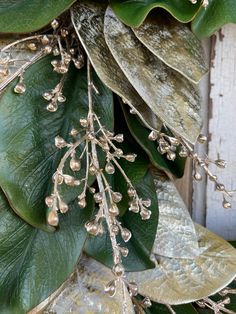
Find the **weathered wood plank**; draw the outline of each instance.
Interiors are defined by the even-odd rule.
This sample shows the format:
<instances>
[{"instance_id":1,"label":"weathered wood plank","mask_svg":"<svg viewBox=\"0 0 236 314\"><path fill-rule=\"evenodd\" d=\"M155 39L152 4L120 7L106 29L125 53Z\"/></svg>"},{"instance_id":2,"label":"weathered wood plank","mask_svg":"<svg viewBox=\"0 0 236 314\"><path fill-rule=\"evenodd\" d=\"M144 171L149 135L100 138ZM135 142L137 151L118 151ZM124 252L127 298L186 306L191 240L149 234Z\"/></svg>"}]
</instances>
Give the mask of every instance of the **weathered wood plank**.
<instances>
[{"instance_id":1,"label":"weathered wood plank","mask_svg":"<svg viewBox=\"0 0 236 314\"><path fill-rule=\"evenodd\" d=\"M192 206L192 217L194 221L204 226L206 225L206 177L203 173L203 180L200 182L193 182ZM203 122L203 127L201 132L205 135L208 135L208 110L209 96L210 72L204 76L200 83L200 89L202 101L201 108L201 115ZM207 63L210 64L210 60L211 40L207 39L203 41L203 46ZM207 144L196 144L195 150L199 156L205 156L207 153Z\"/></svg>"},{"instance_id":2,"label":"weathered wood plank","mask_svg":"<svg viewBox=\"0 0 236 314\"><path fill-rule=\"evenodd\" d=\"M192 209L192 163L190 159L188 159L186 163L184 175L181 179L176 179L175 181L175 185L179 192L190 213L191 213Z\"/></svg>"},{"instance_id":3,"label":"weathered wood plank","mask_svg":"<svg viewBox=\"0 0 236 314\"><path fill-rule=\"evenodd\" d=\"M215 173L228 189L236 189L236 25L226 25L216 36L214 46L212 47L213 55L211 72L210 77L211 84L210 99L211 97L209 112L209 132L210 138L208 150L208 155L213 159L222 158L228 160L228 166L226 170L216 169ZM236 239L236 200L232 201L232 209L223 209L221 205L221 196L219 192L214 192L214 184L208 180L206 190L206 204L207 208L206 223L207 227L227 239Z\"/></svg>"}]
</instances>

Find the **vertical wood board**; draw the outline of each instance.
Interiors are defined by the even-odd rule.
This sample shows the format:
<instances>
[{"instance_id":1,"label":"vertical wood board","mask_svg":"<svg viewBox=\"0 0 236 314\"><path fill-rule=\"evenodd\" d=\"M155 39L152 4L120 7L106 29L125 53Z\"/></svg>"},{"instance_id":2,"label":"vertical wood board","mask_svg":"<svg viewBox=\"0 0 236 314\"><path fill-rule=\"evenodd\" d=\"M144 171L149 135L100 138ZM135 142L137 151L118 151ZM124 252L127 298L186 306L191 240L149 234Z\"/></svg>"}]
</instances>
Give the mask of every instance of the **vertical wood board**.
<instances>
[{"instance_id":1,"label":"vertical wood board","mask_svg":"<svg viewBox=\"0 0 236 314\"><path fill-rule=\"evenodd\" d=\"M207 179L203 172L201 172L203 180L199 182L193 181L192 207L192 217L194 221L204 226L206 225L206 181ZM203 123L202 131L201 131L204 135L208 136L208 118L209 88L210 70L209 73L204 76L199 85L201 94L201 115ZM211 40L207 39L202 42L204 48L206 61L210 66L210 56ZM195 149L198 155L204 157L207 153L207 143L205 144L196 144Z\"/></svg>"},{"instance_id":2,"label":"vertical wood board","mask_svg":"<svg viewBox=\"0 0 236 314\"><path fill-rule=\"evenodd\" d=\"M218 169L213 166L214 172L222 183L229 189L236 189L236 25L226 25L216 36L215 41L212 47L213 56L210 77L211 88L210 92L209 123L209 137L208 156L213 159L222 158L228 160L228 167L224 170ZM224 209L221 204L222 200L221 192L214 192L214 184L208 179L206 189L206 226L213 231L227 239L232 240L236 240L236 200L231 201L232 205L232 209Z\"/></svg>"}]
</instances>

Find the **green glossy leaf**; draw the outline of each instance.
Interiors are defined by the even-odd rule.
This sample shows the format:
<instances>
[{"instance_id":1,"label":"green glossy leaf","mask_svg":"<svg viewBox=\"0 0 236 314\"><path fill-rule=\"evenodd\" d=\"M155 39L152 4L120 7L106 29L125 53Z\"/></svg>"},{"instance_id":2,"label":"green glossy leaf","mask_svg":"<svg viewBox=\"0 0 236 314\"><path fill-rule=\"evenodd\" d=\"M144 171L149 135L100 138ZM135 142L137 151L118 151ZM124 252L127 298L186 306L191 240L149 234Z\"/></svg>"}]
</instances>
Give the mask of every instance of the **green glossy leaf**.
<instances>
[{"instance_id":1,"label":"green glossy leaf","mask_svg":"<svg viewBox=\"0 0 236 314\"><path fill-rule=\"evenodd\" d=\"M46 209L44 201L45 197L51 193L52 185L52 177L64 152L55 148L54 139L58 134L69 141L73 141L68 135L73 127L80 130L81 127L79 121L80 118L86 117L88 108L87 101L87 85L86 70L81 70L71 69L68 75L63 91L67 99L67 102L59 106L59 110L55 113L51 113L46 110L47 102L43 99L42 94L47 91L55 87L59 82L60 76L54 73L50 64L51 58L46 57L35 64L28 69L25 74L25 82L27 89L25 93L21 95L16 95L13 91L14 82L7 88L0 98L0 131L2 135L0 143L0 184L10 202L13 209L25 220L34 226L45 229ZM97 77L94 77L94 81L101 95L94 95L95 112L101 117L101 123L105 124L107 128L112 130L113 126L113 101L111 92L102 84ZM65 199L68 203L76 197L78 190L71 188L64 189ZM84 168L79 174L79 176L84 176ZM78 189L83 189L81 185Z\"/></svg>"},{"instance_id":2,"label":"green glossy leaf","mask_svg":"<svg viewBox=\"0 0 236 314\"><path fill-rule=\"evenodd\" d=\"M153 14L148 16L144 23L138 28L134 28L133 30L138 39L155 55L166 64L194 83L198 83L203 76L209 70L204 59L205 55L201 43L191 31L188 26L175 20L175 19L166 14L156 16Z\"/></svg>"},{"instance_id":3,"label":"green glossy leaf","mask_svg":"<svg viewBox=\"0 0 236 314\"><path fill-rule=\"evenodd\" d=\"M2 192L0 192L0 270L1 274L0 279L0 312L6 314L22 314L26 313L40 302L46 298L64 282L73 270L83 247L87 234L83 224L90 219L93 206L91 199L88 199L88 205L86 209L79 209L75 202L70 205L71 209L68 213L61 216L61 221L59 229L54 233L47 233L32 227L19 218L12 210L6 200Z\"/></svg>"},{"instance_id":4,"label":"green glossy leaf","mask_svg":"<svg viewBox=\"0 0 236 314\"><path fill-rule=\"evenodd\" d=\"M198 307L196 308L197 312L197 313L202 314L214 314L214 312L210 309L206 308L202 308Z\"/></svg>"},{"instance_id":5,"label":"green glossy leaf","mask_svg":"<svg viewBox=\"0 0 236 314\"><path fill-rule=\"evenodd\" d=\"M126 121L130 131L133 136L139 144L148 155L153 165L158 168L162 169L173 174L177 177L182 177L184 172L185 162L186 158L182 158L177 155L175 161L168 160L165 156L160 154L157 149L157 143L149 140L148 137L150 131L141 124L137 118L133 115L129 113L125 105L122 105L122 109L123 109Z\"/></svg>"},{"instance_id":6,"label":"green glossy leaf","mask_svg":"<svg viewBox=\"0 0 236 314\"><path fill-rule=\"evenodd\" d=\"M162 304L155 303L153 302L151 307L145 310L145 313L148 314L157 314L155 313L162 314L169 314L171 313L167 306ZM184 305L172 306L172 308L176 314L196 314L198 313L192 304L182 304Z\"/></svg>"},{"instance_id":7,"label":"green glossy leaf","mask_svg":"<svg viewBox=\"0 0 236 314\"><path fill-rule=\"evenodd\" d=\"M122 239L119 239L121 243L129 248L130 253L123 261L127 270L142 269L152 268L155 265L149 260L150 251L152 248L158 221L158 207L154 185L152 177L148 170L149 166L149 161L147 155L142 150L132 137L126 124L118 99L116 97L114 109L115 123L115 134L120 133L124 134L124 142L119 146L125 153L129 152L136 153L137 157L135 163L131 163L120 159L119 162L126 174L134 185L140 197L144 199L150 198L152 202L150 210L152 211L151 219L147 221L141 220L140 215L128 211L129 203L130 199L127 193L127 184L117 168L115 174L109 176L109 181L114 191L119 191L123 196L122 201L118 204L120 212L122 216L121 221L123 226L131 230L133 234L132 238L128 243L124 243ZM85 248L86 253L101 262L111 267L113 265L112 256L112 250L108 231L102 238L89 236Z\"/></svg>"},{"instance_id":8,"label":"green glossy leaf","mask_svg":"<svg viewBox=\"0 0 236 314\"><path fill-rule=\"evenodd\" d=\"M143 199L150 198L152 202L150 209L152 212L150 220L146 221L141 219L140 215L127 211L120 220L123 226L131 230L132 234L130 241L126 243L120 238L119 242L121 246L125 246L129 249L129 253L127 257L123 258L123 263L127 271L133 271L149 269L154 267L153 263L149 258L154 241L158 220L158 208L153 180L153 179L149 171L142 180L140 180L136 187L138 193ZM113 266L112 251L109 235L107 233L100 237L89 237L85 245L85 252L92 257L109 267Z\"/></svg>"},{"instance_id":9,"label":"green glossy leaf","mask_svg":"<svg viewBox=\"0 0 236 314\"><path fill-rule=\"evenodd\" d=\"M234 0L209 0L209 5L205 8L201 8L199 12L196 17L192 23L192 29L195 34L200 38L208 37L210 36L224 25L230 23L236 23L236 6Z\"/></svg>"},{"instance_id":10,"label":"green glossy leaf","mask_svg":"<svg viewBox=\"0 0 236 314\"><path fill-rule=\"evenodd\" d=\"M142 180L146 173L148 169L149 165L149 159L148 157L132 136L130 132L126 123L124 115L122 111L118 97L115 97L114 113L115 119L115 134L124 134L124 142L116 145L117 147L122 149L126 153L133 153L137 156L134 163L131 163L124 159L120 159L119 163L126 174L131 181L135 186ZM127 183L118 169L117 168L115 174L110 176L109 180L114 187L114 191L118 191L123 195L121 202L119 202L119 209L121 217L125 213L129 206L128 204L130 200L127 191Z\"/></svg>"},{"instance_id":11,"label":"green glossy leaf","mask_svg":"<svg viewBox=\"0 0 236 314\"><path fill-rule=\"evenodd\" d=\"M236 283L235 278L233 282L232 280L232 284L231 282L228 287L229 288L229 292L227 296L230 297L230 304L226 305L225 307L230 310L235 312L236 314L236 293L235 295L236 287ZM222 301L222 296L220 298ZM235 245L234 246L235 248Z\"/></svg>"},{"instance_id":12,"label":"green glossy leaf","mask_svg":"<svg viewBox=\"0 0 236 314\"><path fill-rule=\"evenodd\" d=\"M178 20L182 22L188 22L192 20L196 14L200 6L201 2L202 1L198 1L196 5L191 4L189 0L138 0L140 1L134 0L110 0L111 6L115 13L119 17L122 22L129 26L136 27L140 26L150 11L155 8L162 8L166 10ZM158 14L158 11L155 13Z\"/></svg>"},{"instance_id":13,"label":"green glossy leaf","mask_svg":"<svg viewBox=\"0 0 236 314\"><path fill-rule=\"evenodd\" d=\"M74 0L62 0L58 1L52 0L10 0L12 1L4 0L0 0L0 32L11 33L20 33L31 32L41 28L47 24L66 10L76 1Z\"/></svg>"},{"instance_id":14,"label":"green glossy leaf","mask_svg":"<svg viewBox=\"0 0 236 314\"><path fill-rule=\"evenodd\" d=\"M198 313L196 309L194 308L192 304L188 303L190 304L176 305L178 306L172 305L170 310L170 308L169 305L165 304L155 303L157 302L152 302L152 303L151 307L150 307L143 309L140 304L141 301L142 303L143 297L139 295L135 297L138 301L138 303L136 305L138 309L137 312L140 314L168 314L172 313L171 310L171 309L173 310L175 314L196 314Z\"/></svg>"},{"instance_id":15,"label":"green glossy leaf","mask_svg":"<svg viewBox=\"0 0 236 314\"><path fill-rule=\"evenodd\" d=\"M132 145L132 153L136 153L137 155L135 162L131 166L130 162L123 160L119 161L120 165L134 185L135 187L139 182L139 181L143 179L143 178L146 173L148 165L148 159L146 155L142 156L142 150L134 150ZM123 216L126 211L127 211L129 206L128 204L130 199L129 198L127 192L127 184L122 175L116 167L116 173L112 176L111 181L112 182L114 187L114 191L118 191L123 195L122 199L119 203L119 207L120 215ZM132 141L128 141L129 143L133 143ZM125 145L126 150L127 149L127 145ZM124 140L127 141L127 139ZM135 148L135 143L134 146Z\"/></svg>"},{"instance_id":16,"label":"green glossy leaf","mask_svg":"<svg viewBox=\"0 0 236 314\"><path fill-rule=\"evenodd\" d=\"M120 67L130 82L156 116L175 133L192 143L195 143L201 128L201 120L199 112L200 108L200 99L198 91L193 84L179 74L168 67L141 44L134 34L131 29L127 27L119 21L110 8L108 8L105 15L104 30L105 38L108 46Z\"/></svg>"},{"instance_id":17,"label":"green glossy leaf","mask_svg":"<svg viewBox=\"0 0 236 314\"><path fill-rule=\"evenodd\" d=\"M104 19L105 11L107 6L106 3L83 0L80 0L71 10L72 22L73 22L75 29L83 46L89 57L99 77L111 90L117 94L133 109L146 126L159 130L162 125L161 121L155 116L133 87L129 82L112 55L105 41L104 34Z\"/></svg>"}]
</instances>

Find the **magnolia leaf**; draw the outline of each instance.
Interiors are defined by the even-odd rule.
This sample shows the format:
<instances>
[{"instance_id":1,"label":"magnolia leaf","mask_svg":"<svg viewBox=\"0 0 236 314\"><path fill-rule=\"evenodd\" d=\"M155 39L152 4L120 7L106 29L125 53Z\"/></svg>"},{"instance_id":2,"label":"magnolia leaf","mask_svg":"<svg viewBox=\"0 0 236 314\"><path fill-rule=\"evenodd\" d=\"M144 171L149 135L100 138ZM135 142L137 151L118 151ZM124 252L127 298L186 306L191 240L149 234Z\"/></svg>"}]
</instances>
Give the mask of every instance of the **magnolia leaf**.
<instances>
[{"instance_id":1,"label":"magnolia leaf","mask_svg":"<svg viewBox=\"0 0 236 314\"><path fill-rule=\"evenodd\" d=\"M108 8L105 16L104 33L107 44L116 60L126 76L150 108L174 133L179 135L194 144L200 132L201 124L201 119L199 114L200 106L199 94L193 85L186 79L176 72L170 69L140 43L131 30L120 22L116 17L110 8Z\"/></svg>"},{"instance_id":2,"label":"magnolia leaf","mask_svg":"<svg viewBox=\"0 0 236 314\"><path fill-rule=\"evenodd\" d=\"M204 59L204 52L200 42L190 30L188 26L179 22L167 15L161 15L155 16L152 13L139 28L134 28L133 30L138 39L155 55L162 61L170 67L177 71L185 77L194 83L198 83L202 77L208 70L207 66Z\"/></svg>"},{"instance_id":3,"label":"magnolia leaf","mask_svg":"<svg viewBox=\"0 0 236 314\"><path fill-rule=\"evenodd\" d=\"M135 162L131 165L129 161L122 159L119 160L119 164L123 170L126 175L135 187L142 180L146 174L149 167L149 158L135 141L130 134L125 123L123 115L121 115L115 110L116 133L120 133L124 134L124 141L122 144L116 145L118 148L122 149L124 153L131 153L136 155ZM112 175L107 175L108 180L113 187L113 191L121 192L122 196L122 200L118 204L120 216L123 216L126 211L128 210L129 206L130 199L127 192L127 183L119 169L115 166L115 173Z\"/></svg>"},{"instance_id":4,"label":"magnolia leaf","mask_svg":"<svg viewBox=\"0 0 236 314\"><path fill-rule=\"evenodd\" d=\"M196 17L192 23L192 29L195 34L200 38L208 37L210 36L224 25L230 23L236 23L236 8L234 0L209 0L209 5L205 8L201 8L199 12Z\"/></svg>"},{"instance_id":5,"label":"magnolia leaf","mask_svg":"<svg viewBox=\"0 0 236 314\"><path fill-rule=\"evenodd\" d=\"M48 0L33 0L35 1L27 0L0 0L0 29L2 33L22 33L31 32L41 28L46 25L55 18L70 7L76 0L62 0L58 1Z\"/></svg>"},{"instance_id":6,"label":"magnolia leaf","mask_svg":"<svg viewBox=\"0 0 236 314\"><path fill-rule=\"evenodd\" d=\"M172 308L175 314L196 314L198 313L192 304L182 304L184 305L172 306ZM165 305L162 304L152 303L152 307L148 308L145 314L157 314L155 313L162 314L169 314L171 313L169 308Z\"/></svg>"},{"instance_id":7,"label":"magnolia leaf","mask_svg":"<svg viewBox=\"0 0 236 314\"><path fill-rule=\"evenodd\" d=\"M71 210L66 214L60 216L60 228L54 233L47 233L32 227L19 218L12 210L6 200L3 193L0 191L0 240L1 244L0 251L0 312L6 314L22 314L26 313L32 308L46 298L64 282L73 270L81 251L87 235L84 225L90 218L93 207L93 203L91 199L87 199L88 205L86 209L80 209L75 202L70 205Z\"/></svg>"},{"instance_id":8,"label":"magnolia leaf","mask_svg":"<svg viewBox=\"0 0 236 314\"><path fill-rule=\"evenodd\" d=\"M19 36L13 38L5 36L0 36L0 92L15 78L24 71L33 63L44 56L46 55L38 44L38 49L36 52L29 49L26 49L25 42L15 45L14 43L19 40ZM10 54L11 58L8 58Z\"/></svg>"},{"instance_id":9,"label":"magnolia leaf","mask_svg":"<svg viewBox=\"0 0 236 314\"><path fill-rule=\"evenodd\" d=\"M46 217L46 206L44 202L45 197L51 193L52 187L52 177L64 152L55 147L54 140L58 134L70 142L72 138L68 135L72 127L81 130L79 119L87 116L88 105L87 100L87 85L86 70L70 69L63 91L67 99L66 103L59 106L58 111L51 113L46 110L47 103L42 96L44 92L54 88L60 81L61 77L53 72L50 62L52 57L45 57L30 67L24 76L24 81L27 87L26 93L19 95L12 92L15 82L11 83L0 98L0 130L2 135L0 143L0 184L11 204L13 210L31 225L44 229L50 229L45 225ZM101 94L93 96L96 114L101 117L101 123L106 125L107 129L113 129L113 101L112 94L101 82L98 78L94 76L94 81ZM78 195L77 190L70 187L65 190L63 196L68 203ZM84 177L84 166L77 178ZM78 188L83 189L82 184Z\"/></svg>"},{"instance_id":10,"label":"magnolia leaf","mask_svg":"<svg viewBox=\"0 0 236 314\"><path fill-rule=\"evenodd\" d=\"M113 91L121 97L134 111L138 115L146 126L159 130L162 124L156 116L152 112L135 90L129 82L119 67L106 44L103 31L104 25L104 16L107 4L90 1L82 0L72 7L71 12L73 24L81 42L89 57L98 75L103 82L105 84Z\"/></svg>"},{"instance_id":11,"label":"magnolia leaf","mask_svg":"<svg viewBox=\"0 0 236 314\"><path fill-rule=\"evenodd\" d=\"M178 20L182 22L188 22L192 20L196 14L202 2L198 0L196 4L193 5L189 0L142 0L138 1L134 0L110 0L111 6L114 11L119 18L123 22L128 26L137 27L141 25L150 11L155 8L162 8L166 10ZM158 10L155 14L158 15Z\"/></svg>"},{"instance_id":12,"label":"magnolia leaf","mask_svg":"<svg viewBox=\"0 0 236 314\"><path fill-rule=\"evenodd\" d=\"M198 245L198 240L194 225L189 213L173 182L168 179L168 177L156 169L152 169L155 184L159 207L159 220L156 237L155 248L154 246L155 253L167 257L189 258L194 257L198 254L199 250Z\"/></svg>"},{"instance_id":13,"label":"magnolia leaf","mask_svg":"<svg viewBox=\"0 0 236 314\"><path fill-rule=\"evenodd\" d=\"M224 240L201 226L195 225L196 234L193 230L193 226L186 209L178 198L178 195L173 196L173 189L165 188L164 182L164 192L161 188L161 181L157 180L156 184L157 190L157 195L160 208L160 222L158 227L157 234L152 253L152 259L156 265L155 269L146 271L127 274L128 280L134 281L139 285L139 294L150 297L152 301L168 304L179 304L192 302L216 293L232 281L236 274L236 250ZM182 217L180 220L174 216ZM181 204L182 209L178 209Z\"/></svg>"},{"instance_id":14,"label":"magnolia leaf","mask_svg":"<svg viewBox=\"0 0 236 314\"><path fill-rule=\"evenodd\" d=\"M176 258L172 259L156 255L157 264L155 270L150 270L134 274L128 276L128 279L134 280L138 283L140 293L151 298L153 301L162 302L173 304L178 304L191 302L206 297L210 294L214 294L220 290L232 280L236 273L235 266L235 252L228 244L224 243L222 239L218 238L213 234L203 229L203 227L198 226L197 229L199 236L202 236L204 241L209 248L208 249L204 248L206 252L201 254L195 260L189 259ZM220 255L220 257L215 257L216 253Z\"/></svg>"},{"instance_id":15,"label":"magnolia leaf","mask_svg":"<svg viewBox=\"0 0 236 314\"><path fill-rule=\"evenodd\" d=\"M114 104L115 130L116 134L124 134L124 139L123 143L117 144L117 147L123 150L124 153L131 153L136 155L135 161L131 166L130 162L124 159L120 159L119 163L125 173L135 187L145 176L149 167L149 158L141 148L132 136L125 121L124 115L121 108L120 103L116 97ZM109 182L113 185L114 191L119 191L122 195L122 199L119 203L119 211L121 217L128 210L129 206L130 198L127 192L127 183L119 169L116 169L115 174L109 176Z\"/></svg>"},{"instance_id":16,"label":"magnolia leaf","mask_svg":"<svg viewBox=\"0 0 236 314\"><path fill-rule=\"evenodd\" d=\"M123 108L125 118L130 131L133 136L143 149L148 155L153 165L158 168L162 169L173 174L177 177L182 177L184 172L185 162L185 158L180 158L177 153L175 161L171 161L167 159L164 155L160 154L157 149L157 142L150 141L148 138L150 131L145 128L134 115L130 114L127 109L125 105L122 105L122 110Z\"/></svg>"},{"instance_id":17,"label":"magnolia leaf","mask_svg":"<svg viewBox=\"0 0 236 314\"><path fill-rule=\"evenodd\" d=\"M119 314L135 314L132 302L128 292L122 281L117 280L116 293L111 299L104 291L104 287L116 277L112 274L111 270L87 256L83 255L76 269L75 276L67 283L66 287L58 297L47 307L47 311L59 314L70 313L103 314L108 314L112 313Z\"/></svg>"},{"instance_id":18,"label":"magnolia leaf","mask_svg":"<svg viewBox=\"0 0 236 314\"><path fill-rule=\"evenodd\" d=\"M170 308L169 305L165 304L155 303L157 302L152 302L152 305L144 310L138 307L139 312L137 313L140 314L168 314L172 313ZM182 305L172 305L171 307L175 314L196 314L198 313L192 304L184 304ZM143 297L139 296L136 297L136 298L141 301L143 300Z\"/></svg>"},{"instance_id":19,"label":"magnolia leaf","mask_svg":"<svg viewBox=\"0 0 236 314\"><path fill-rule=\"evenodd\" d=\"M155 238L158 220L158 206L155 193L155 188L151 174L148 172L143 179L138 182L135 186L140 197L144 199L151 199L152 204L149 208L152 212L150 220L142 220L139 214L127 211L120 220L123 227L128 228L132 233L131 239L126 244L120 237L119 242L121 246L129 248L129 253L127 257L123 258L123 263L127 271L133 271L149 269L154 267L155 265L149 258ZM85 253L101 262L107 266L113 267L112 249L109 235L107 231L102 237L94 237L90 236L86 242L85 247Z\"/></svg>"},{"instance_id":20,"label":"magnolia leaf","mask_svg":"<svg viewBox=\"0 0 236 314\"><path fill-rule=\"evenodd\" d=\"M235 292L236 286L236 282L234 279L229 285L220 292L218 294L214 295L209 298L209 303L212 301L219 304L223 307L221 311L221 309L219 309L221 313L225 313L234 314L236 313L236 296ZM199 306L197 309L197 313L202 314L212 314L212 311L208 310L205 306L205 308L203 308ZM230 302L226 302L223 304L221 303L230 299Z\"/></svg>"}]
</instances>

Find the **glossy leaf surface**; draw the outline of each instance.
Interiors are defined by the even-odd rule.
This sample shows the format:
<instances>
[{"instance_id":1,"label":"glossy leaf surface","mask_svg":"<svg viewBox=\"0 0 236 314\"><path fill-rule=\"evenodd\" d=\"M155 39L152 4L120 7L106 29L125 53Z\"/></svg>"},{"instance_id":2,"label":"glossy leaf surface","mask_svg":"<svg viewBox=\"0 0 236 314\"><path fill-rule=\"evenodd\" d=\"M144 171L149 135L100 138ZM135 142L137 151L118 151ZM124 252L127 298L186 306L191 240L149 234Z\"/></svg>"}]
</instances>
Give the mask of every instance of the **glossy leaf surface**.
<instances>
[{"instance_id":1,"label":"glossy leaf surface","mask_svg":"<svg viewBox=\"0 0 236 314\"><path fill-rule=\"evenodd\" d=\"M152 212L150 220L142 220L139 214L136 214L129 211L126 212L121 219L122 226L129 229L132 233L130 241L126 243L120 238L119 242L121 246L125 246L129 249L129 253L127 257L123 258L123 263L127 271L142 270L155 267L149 258L155 238L158 219L158 207L156 199L155 190L153 179L150 173L147 173L143 179L136 184L138 195L144 199L150 198L152 202L150 209ZM113 265L112 250L109 236L107 232L101 237L89 237L85 245L85 252L90 256L110 267Z\"/></svg>"},{"instance_id":2,"label":"glossy leaf surface","mask_svg":"<svg viewBox=\"0 0 236 314\"><path fill-rule=\"evenodd\" d=\"M167 188L163 191L160 187L162 181L156 176L157 195L160 211L160 222L158 226L156 239L152 253L152 259L156 265L156 269L127 274L128 279L134 281L139 285L139 294L150 297L152 301L168 304L181 304L195 301L216 293L229 284L235 276L236 272L236 250L224 240L201 226L195 224L195 231L193 228L193 224L186 208L183 208L177 212L178 222L175 211L179 206L175 199L177 195L173 198L171 190ZM174 225L170 223L173 219L177 222Z\"/></svg>"},{"instance_id":3,"label":"glossy leaf surface","mask_svg":"<svg viewBox=\"0 0 236 314\"><path fill-rule=\"evenodd\" d=\"M152 169L158 201L159 201L159 210L160 214L159 219L159 224L157 230L155 246L155 253L168 257L190 258L195 256L198 252L197 234L195 230L194 224L185 205L178 192L173 182L169 180L167 176L162 173L158 170Z\"/></svg>"},{"instance_id":4,"label":"glossy leaf surface","mask_svg":"<svg viewBox=\"0 0 236 314\"><path fill-rule=\"evenodd\" d=\"M209 0L209 5L204 9L202 7L196 17L192 23L192 29L195 34L200 38L208 37L218 30L224 25L230 23L236 23L236 8L234 0Z\"/></svg>"},{"instance_id":5,"label":"glossy leaf surface","mask_svg":"<svg viewBox=\"0 0 236 314\"><path fill-rule=\"evenodd\" d=\"M22 69L26 64L31 62L31 60L43 55L41 50L40 43L38 43L38 47L37 51L31 51L30 49L26 49L25 42L14 45L12 44L15 42L22 39L19 35L15 36L5 35L0 35L0 57L1 61L0 70L1 68L0 75L0 94L3 89L7 86L6 83L18 76ZM10 53L12 59L14 59L14 62L7 62L8 58L8 53Z\"/></svg>"},{"instance_id":6,"label":"glossy leaf surface","mask_svg":"<svg viewBox=\"0 0 236 314\"><path fill-rule=\"evenodd\" d=\"M145 125L152 127L159 130L162 124L159 119L152 114L152 112L147 105L138 94L129 82L112 55L105 41L104 34L104 16L106 8L106 4L97 2L83 0L74 6L71 11L73 24L82 44L90 59L98 75L103 82L105 84L114 92L120 96L138 115Z\"/></svg>"},{"instance_id":7,"label":"glossy leaf surface","mask_svg":"<svg viewBox=\"0 0 236 314\"><path fill-rule=\"evenodd\" d=\"M32 227L19 218L12 210L1 191L0 198L0 240L1 244L0 251L0 270L1 274L0 281L0 312L6 314L22 314L26 313L33 307L46 298L64 282L73 270L81 251L87 234L83 224L90 219L92 209L92 202L88 200L88 207L85 209L79 209L75 202L71 204L71 210L66 214L60 216L60 227L54 234L47 233Z\"/></svg>"},{"instance_id":8,"label":"glossy leaf surface","mask_svg":"<svg viewBox=\"0 0 236 314\"><path fill-rule=\"evenodd\" d=\"M112 8L116 14L126 25L134 27L140 26L150 11L155 8L162 8L166 10L178 20L182 22L188 22L192 20L196 14L200 6L201 2L202 1L198 1L194 6L189 0L142 0L138 1L134 0L111 0L110 2ZM156 13L158 16L158 9Z\"/></svg>"},{"instance_id":9,"label":"glossy leaf surface","mask_svg":"<svg viewBox=\"0 0 236 314\"><path fill-rule=\"evenodd\" d=\"M201 119L199 114L200 106L200 101L198 92L190 82L177 73L172 70L163 63L155 56L143 46L130 29L121 23L114 14L111 9L107 9L105 17L104 31L107 44L113 55L123 72L152 111L176 134L176 133L190 142L194 143L200 131L201 125Z\"/></svg>"},{"instance_id":10,"label":"glossy leaf surface","mask_svg":"<svg viewBox=\"0 0 236 314\"><path fill-rule=\"evenodd\" d=\"M71 69L65 84L63 92L67 99L67 102L59 106L58 112L51 113L46 110L47 102L43 99L42 94L47 91L55 87L60 82L60 76L53 73L49 57L41 60L32 66L25 74L25 83L27 87L26 92L20 95L13 93L13 88L16 82L13 82L0 97L0 130L2 135L0 143L0 184L10 202L13 209L25 220L34 226L45 229L46 210L44 201L45 197L51 193L52 185L52 176L57 167L63 152L55 147L54 143L54 139L58 134L70 142L73 139L67 135L73 127L81 130L79 119L87 116L87 84L86 71ZM111 92L95 77L95 83L101 94L94 96L95 112L101 117L101 123L106 122L107 129L112 129L113 125L113 102ZM68 203L75 198L78 191L74 188L64 189L65 199ZM80 172L80 177L84 175L83 171Z\"/></svg>"},{"instance_id":11,"label":"glossy leaf surface","mask_svg":"<svg viewBox=\"0 0 236 314\"><path fill-rule=\"evenodd\" d=\"M184 171L185 163L185 159L180 157L177 154L175 161L168 160L165 156L160 154L157 149L158 145L157 143L149 140L148 136L151 132L143 126L135 116L129 113L125 105L122 105L122 109L123 109L126 121L130 131L133 136L149 157L152 163L155 167L159 168L171 173L177 177L182 177Z\"/></svg>"},{"instance_id":12,"label":"glossy leaf surface","mask_svg":"<svg viewBox=\"0 0 236 314\"><path fill-rule=\"evenodd\" d=\"M69 8L75 0L62 0L58 1L50 0L33 0L35 1L27 0L0 0L0 32L11 33L22 33L31 32L41 28L50 22L57 17L63 12Z\"/></svg>"},{"instance_id":13,"label":"glossy leaf surface","mask_svg":"<svg viewBox=\"0 0 236 314\"><path fill-rule=\"evenodd\" d=\"M122 201L117 205L122 216L121 219L122 226L129 229L133 235L130 241L125 244L121 238L119 240L123 246L127 246L130 252L127 257L123 259L124 264L126 268L131 270L138 269L143 269L150 268L154 266L149 257L154 242L158 220L158 206L153 179L148 169L149 167L149 161L147 155L142 150L132 137L126 124L119 101L116 99L114 108L115 124L115 133L120 133L124 134L124 142L119 147L126 153L130 152L137 154L137 157L134 164L124 160L119 160L120 165L137 190L139 197L146 199L150 198L152 203L150 209L152 213L150 220L142 221L139 214L132 213L128 210L130 198L127 192L127 184L119 170L117 168L115 174L108 176L108 179L113 191L117 191L122 193ZM111 267L113 263L112 258L112 250L108 231L101 238L90 236L86 242L85 249L86 253L106 265Z\"/></svg>"},{"instance_id":14,"label":"glossy leaf surface","mask_svg":"<svg viewBox=\"0 0 236 314\"><path fill-rule=\"evenodd\" d=\"M134 314L134 308L126 287L123 286L121 281L117 281L116 294L111 299L104 291L104 286L109 282L114 279L114 275L112 274L111 270L92 259L85 256L85 255L81 258L76 271L75 278L74 278L68 282L66 287L62 292L47 308L48 311L56 312L58 314L72 313L97 314Z\"/></svg>"},{"instance_id":15,"label":"glossy leaf surface","mask_svg":"<svg viewBox=\"0 0 236 314\"><path fill-rule=\"evenodd\" d=\"M147 314L157 314L155 313L162 314L169 314L171 313L167 306L162 304L154 303L152 303L152 305L150 308L146 309L144 313ZM172 308L176 314L196 314L198 313L192 304L182 304L184 305L172 306Z\"/></svg>"},{"instance_id":16,"label":"glossy leaf surface","mask_svg":"<svg viewBox=\"0 0 236 314\"><path fill-rule=\"evenodd\" d=\"M138 39L155 55L166 64L194 83L198 83L202 77L208 70L207 66L204 59L205 55L201 43L191 31L188 26L177 21L169 16L164 14L157 16L152 13L139 28L133 28L133 30Z\"/></svg>"}]
</instances>

